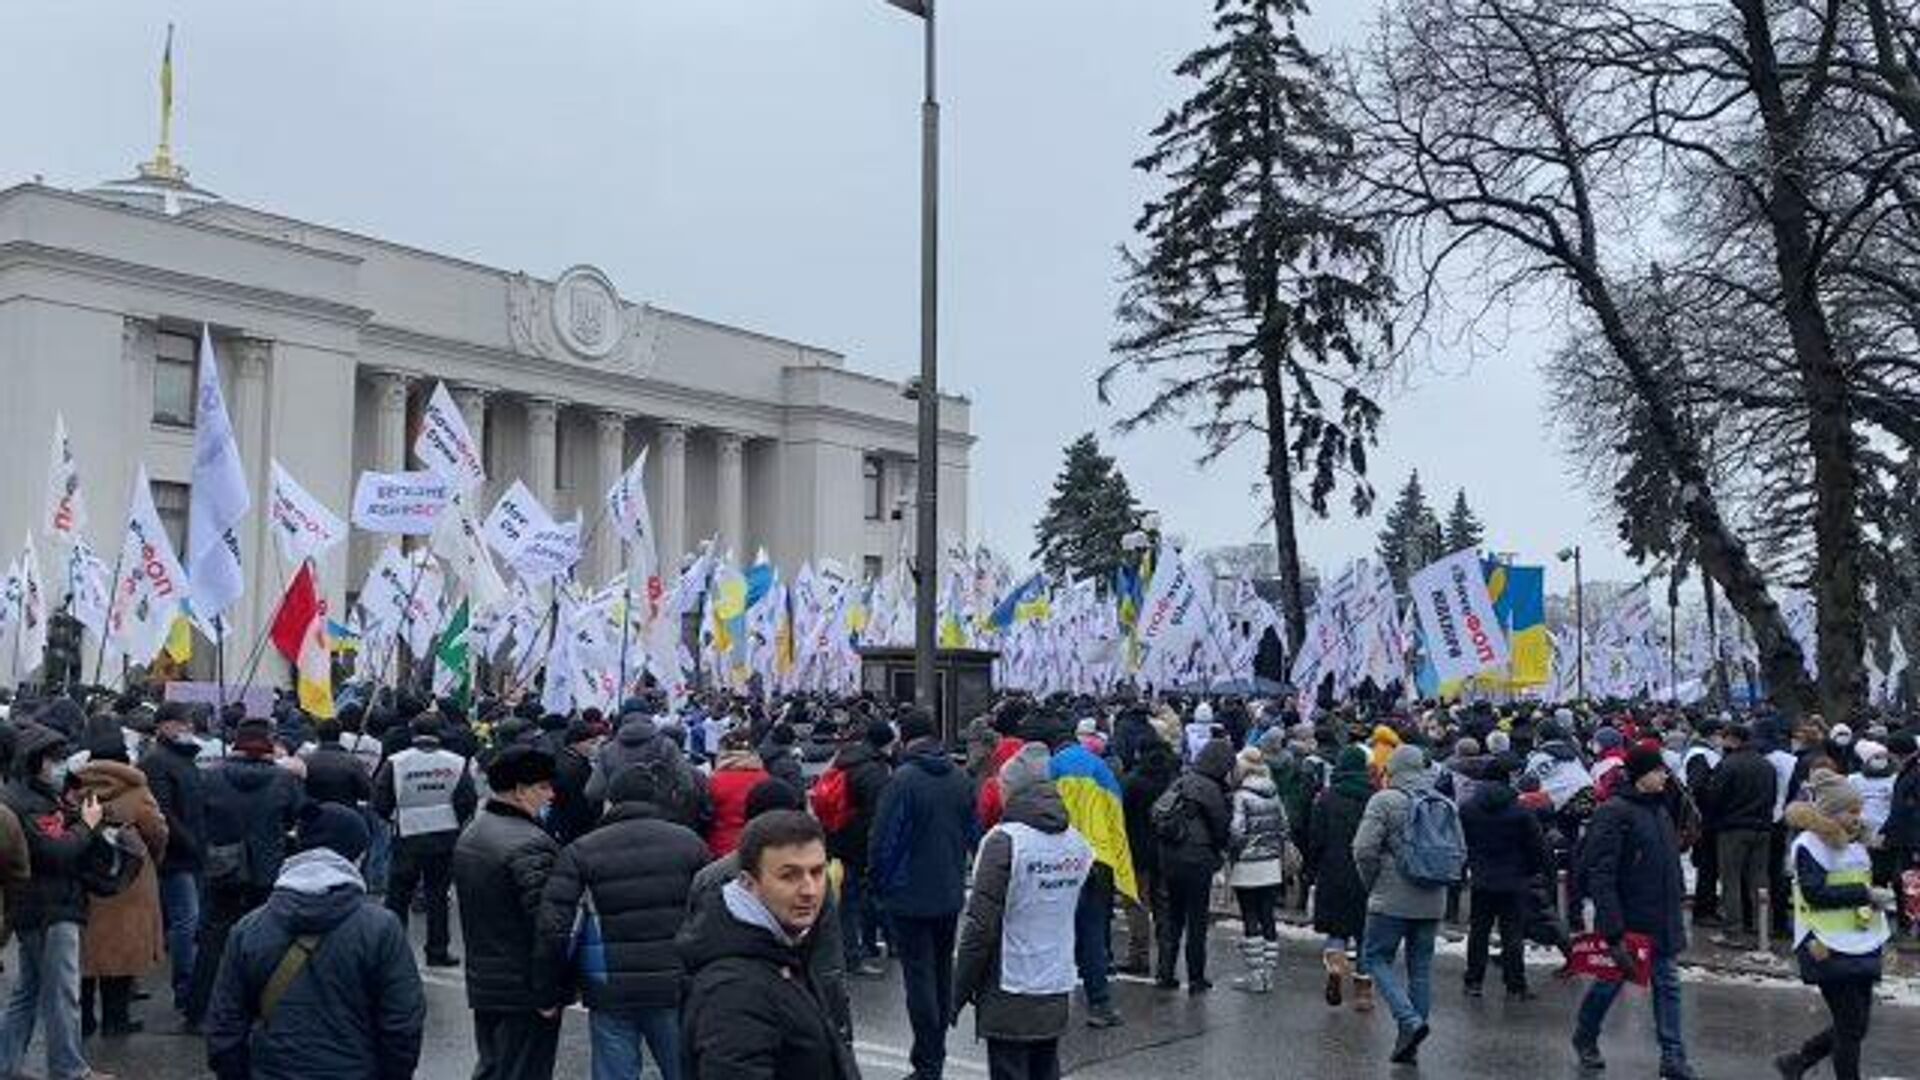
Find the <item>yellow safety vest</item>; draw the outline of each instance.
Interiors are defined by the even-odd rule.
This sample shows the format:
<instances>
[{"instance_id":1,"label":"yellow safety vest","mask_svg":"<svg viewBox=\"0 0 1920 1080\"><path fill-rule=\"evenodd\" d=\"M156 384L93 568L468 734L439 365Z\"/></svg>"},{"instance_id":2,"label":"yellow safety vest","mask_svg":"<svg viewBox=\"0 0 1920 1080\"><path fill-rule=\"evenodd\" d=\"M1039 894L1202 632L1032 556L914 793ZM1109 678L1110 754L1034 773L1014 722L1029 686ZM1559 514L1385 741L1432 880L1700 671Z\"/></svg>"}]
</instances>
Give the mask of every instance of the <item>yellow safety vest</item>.
<instances>
[{"instance_id":1,"label":"yellow safety vest","mask_svg":"<svg viewBox=\"0 0 1920 1080\"><path fill-rule=\"evenodd\" d=\"M1796 878L1792 893L1796 948L1812 936L1833 952L1849 955L1867 955L1879 949L1891 938L1886 914L1871 906L1839 908L1815 908L1806 899ZM1811 833L1803 833L1793 844L1794 853L1804 849L1826 869L1826 879L1829 886L1871 885L1871 861L1862 845L1855 843L1837 851Z\"/></svg>"}]
</instances>

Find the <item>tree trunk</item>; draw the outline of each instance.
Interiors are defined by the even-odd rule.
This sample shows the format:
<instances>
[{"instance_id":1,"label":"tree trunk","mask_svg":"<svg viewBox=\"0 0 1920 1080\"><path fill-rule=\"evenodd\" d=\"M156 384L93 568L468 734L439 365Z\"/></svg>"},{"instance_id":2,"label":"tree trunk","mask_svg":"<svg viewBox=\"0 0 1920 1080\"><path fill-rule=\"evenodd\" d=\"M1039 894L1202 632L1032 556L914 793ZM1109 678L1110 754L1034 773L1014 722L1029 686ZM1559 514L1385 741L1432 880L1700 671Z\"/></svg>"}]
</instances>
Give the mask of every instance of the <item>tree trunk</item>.
<instances>
[{"instance_id":1,"label":"tree trunk","mask_svg":"<svg viewBox=\"0 0 1920 1080\"><path fill-rule=\"evenodd\" d=\"M1290 659L1297 654L1305 638L1306 616L1293 501L1292 464L1288 447L1285 393L1276 346L1270 340L1263 345L1260 364L1262 389L1264 394L1267 459L1266 467L1273 507L1275 542L1282 593L1281 599L1287 623L1287 651Z\"/></svg>"},{"instance_id":2,"label":"tree trunk","mask_svg":"<svg viewBox=\"0 0 1920 1080\"><path fill-rule=\"evenodd\" d=\"M1570 266L1585 303L1595 315L1610 346L1648 411L1649 427L1681 493L1678 502L1698 545L1700 566L1719 583L1731 606L1745 619L1754 634L1760 665L1776 707L1792 722L1815 708L1816 696L1804 666L1802 654L1768 589L1763 575L1720 513L1697 445L1680 424L1667 388L1661 383L1613 299L1610 288L1592 261L1574 259Z\"/></svg>"},{"instance_id":3,"label":"tree trunk","mask_svg":"<svg viewBox=\"0 0 1920 1080\"><path fill-rule=\"evenodd\" d=\"M1858 519L1858 471L1846 374L1835 355L1829 324L1819 296L1819 258L1808 223L1814 207L1807 195L1800 159L1807 140L1804 112L1787 103L1764 0L1734 0L1742 16L1749 56L1746 70L1767 135L1768 196L1764 207L1773 234L1776 265L1782 289L1782 308L1798 366L1808 417L1807 441L1814 465L1816 562L1817 642L1820 703L1830 723L1851 722L1865 707L1866 683L1859 559L1862 535Z\"/></svg>"}]
</instances>

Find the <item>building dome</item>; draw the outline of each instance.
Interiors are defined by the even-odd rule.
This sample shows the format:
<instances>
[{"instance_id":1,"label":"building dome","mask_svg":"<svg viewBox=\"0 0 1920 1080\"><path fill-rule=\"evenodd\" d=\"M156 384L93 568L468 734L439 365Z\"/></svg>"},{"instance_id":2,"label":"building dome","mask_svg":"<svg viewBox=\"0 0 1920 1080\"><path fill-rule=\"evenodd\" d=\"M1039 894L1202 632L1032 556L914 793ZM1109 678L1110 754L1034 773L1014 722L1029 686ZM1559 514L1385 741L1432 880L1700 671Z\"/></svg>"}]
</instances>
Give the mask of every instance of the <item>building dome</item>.
<instances>
[{"instance_id":1,"label":"building dome","mask_svg":"<svg viewBox=\"0 0 1920 1080\"><path fill-rule=\"evenodd\" d=\"M188 183L187 170L166 159L156 157L155 161L139 164L137 176L106 182L86 190L87 194L105 199L127 207L174 216L224 202L218 194Z\"/></svg>"}]
</instances>

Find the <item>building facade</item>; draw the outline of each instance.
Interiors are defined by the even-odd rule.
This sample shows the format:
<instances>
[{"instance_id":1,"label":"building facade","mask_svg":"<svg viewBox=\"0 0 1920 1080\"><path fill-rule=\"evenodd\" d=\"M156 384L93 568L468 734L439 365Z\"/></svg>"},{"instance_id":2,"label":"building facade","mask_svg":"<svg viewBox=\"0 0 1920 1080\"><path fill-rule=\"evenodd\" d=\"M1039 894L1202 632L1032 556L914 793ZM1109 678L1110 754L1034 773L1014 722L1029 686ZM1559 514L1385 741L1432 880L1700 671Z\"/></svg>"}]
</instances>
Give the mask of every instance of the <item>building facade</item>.
<instances>
[{"instance_id":1,"label":"building facade","mask_svg":"<svg viewBox=\"0 0 1920 1080\"><path fill-rule=\"evenodd\" d=\"M838 558L855 574L884 572L899 555L914 483L916 406L900 383L853 371L833 352L625 299L602 270L578 264L548 279L486 266L222 201L176 176L144 174L80 194L31 183L0 191L0 453L0 547L39 525L55 412L64 414L89 504L91 542L110 562L118 551L134 469L145 462L162 516L180 541L189 509L198 334L210 327L255 506L241 539L249 593L236 612L236 634L251 642L270 618L291 567L279 566L262 511L272 459L345 519L358 473L408 469L419 410L437 382L445 382L483 449L489 479L482 509L519 478L558 516L596 521L605 491L643 448L650 448L645 478L666 567L712 536L744 562L762 548L789 572L804 559ZM963 397L942 397L939 526L945 536L967 534L969 406ZM331 604L347 601L386 538L356 532L319 567ZM619 545L603 527L591 538L580 577L602 581L620 569Z\"/></svg>"}]
</instances>

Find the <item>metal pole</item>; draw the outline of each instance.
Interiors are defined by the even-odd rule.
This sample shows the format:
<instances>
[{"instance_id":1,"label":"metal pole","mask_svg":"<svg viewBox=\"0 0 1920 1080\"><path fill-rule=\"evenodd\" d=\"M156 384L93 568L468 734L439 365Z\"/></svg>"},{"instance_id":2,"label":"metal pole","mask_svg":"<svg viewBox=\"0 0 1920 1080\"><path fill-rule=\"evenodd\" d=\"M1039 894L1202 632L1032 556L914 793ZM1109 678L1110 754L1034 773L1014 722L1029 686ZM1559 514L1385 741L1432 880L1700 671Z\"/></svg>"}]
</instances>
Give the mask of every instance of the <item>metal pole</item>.
<instances>
[{"instance_id":1,"label":"metal pole","mask_svg":"<svg viewBox=\"0 0 1920 1080\"><path fill-rule=\"evenodd\" d=\"M621 650L620 654L618 704L625 701L628 694L627 683L630 640L633 617L631 609L633 595L631 578L632 570L630 543L623 537L621 541L623 572L623 592Z\"/></svg>"},{"instance_id":2,"label":"metal pole","mask_svg":"<svg viewBox=\"0 0 1920 1080\"><path fill-rule=\"evenodd\" d=\"M1576 544L1573 556L1575 580L1576 632L1576 690L1578 698L1583 701L1586 699L1584 676L1584 604L1581 548Z\"/></svg>"},{"instance_id":3,"label":"metal pole","mask_svg":"<svg viewBox=\"0 0 1920 1080\"><path fill-rule=\"evenodd\" d=\"M935 0L925 0L924 35L925 92L922 113L922 202L921 367L918 393L917 536L918 587L916 595L915 644L915 704L932 711L944 737L946 725L940 714L936 681L936 600L939 583L937 536L939 402L937 360L937 299L939 107L937 97Z\"/></svg>"}]
</instances>

